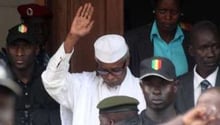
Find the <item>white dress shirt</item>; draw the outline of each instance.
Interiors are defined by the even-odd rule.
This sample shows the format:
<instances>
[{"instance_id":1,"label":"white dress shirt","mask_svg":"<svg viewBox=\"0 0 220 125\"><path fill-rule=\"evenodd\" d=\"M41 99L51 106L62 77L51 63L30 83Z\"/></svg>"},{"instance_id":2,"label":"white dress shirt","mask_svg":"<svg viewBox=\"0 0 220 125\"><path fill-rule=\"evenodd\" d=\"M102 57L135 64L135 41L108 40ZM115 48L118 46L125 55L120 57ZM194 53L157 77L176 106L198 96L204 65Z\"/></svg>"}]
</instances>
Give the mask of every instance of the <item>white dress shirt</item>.
<instances>
[{"instance_id":1,"label":"white dress shirt","mask_svg":"<svg viewBox=\"0 0 220 125\"><path fill-rule=\"evenodd\" d=\"M211 87L214 87L216 83L216 81L218 70L219 68L217 67L215 71L205 78L202 78L196 71L196 65L194 68L194 79L193 84L194 82L193 86L194 84L194 105L196 105L199 97L201 93L201 87L200 83L204 80L210 81L209 82L211 85Z\"/></svg>"},{"instance_id":2,"label":"white dress shirt","mask_svg":"<svg viewBox=\"0 0 220 125\"><path fill-rule=\"evenodd\" d=\"M42 74L43 83L47 91L61 106L61 117L63 125L99 125L99 112L96 107L99 101L107 97L115 95L125 95L133 97L139 100L140 103L138 107L140 111L141 110L145 109L146 105L144 97L139 83L139 79L133 76L127 67L127 73L124 80L121 85L114 88L110 88L105 84L103 83L103 79L99 76L97 76L95 71L93 72L72 73L68 72L69 68L69 63L71 56L73 52L69 54L66 54L64 48L63 43L58 50L53 56L50 60L46 69Z\"/></svg>"}]
</instances>

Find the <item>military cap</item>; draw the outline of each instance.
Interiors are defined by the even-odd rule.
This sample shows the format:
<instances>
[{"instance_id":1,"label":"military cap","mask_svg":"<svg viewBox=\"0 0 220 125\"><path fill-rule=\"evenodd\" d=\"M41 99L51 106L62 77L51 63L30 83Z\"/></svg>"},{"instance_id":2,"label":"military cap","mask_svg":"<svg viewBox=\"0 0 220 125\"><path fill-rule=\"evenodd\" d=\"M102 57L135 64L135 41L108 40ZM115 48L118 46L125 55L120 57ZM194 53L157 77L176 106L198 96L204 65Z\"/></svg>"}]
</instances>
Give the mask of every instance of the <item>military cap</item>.
<instances>
[{"instance_id":1,"label":"military cap","mask_svg":"<svg viewBox=\"0 0 220 125\"><path fill-rule=\"evenodd\" d=\"M21 24L19 24L15 26L10 29L9 29L6 41L7 41L7 44L10 44L16 42L16 40L21 39L23 39L27 41L28 42L32 43L36 43L38 42L35 34L35 30L34 27L23 23Z\"/></svg>"},{"instance_id":2,"label":"military cap","mask_svg":"<svg viewBox=\"0 0 220 125\"><path fill-rule=\"evenodd\" d=\"M52 12L45 6L40 5L33 3L29 4L27 4L19 5L17 8L18 11L21 17L21 18L36 17L51 18L52 16Z\"/></svg>"},{"instance_id":3,"label":"military cap","mask_svg":"<svg viewBox=\"0 0 220 125\"><path fill-rule=\"evenodd\" d=\"M141 60L140 69L140 79L144 79L145 77L152 76L157 76L162 78L168 81L174 81L176 77L175 68L172 62L168 59L163 57L159 57L155 56L155 57L148 58L143 60L142 62Z\"/></svg>"},{"instance_id":4,"label":"military cap","mask_svg":"<svg viewBox=\"0 0 220 125\"><path fill-rule=\"evenodd\" d=\"M137 99L127 96L110 96L112 97L108 97L104 99L98 103L97 107L99 110L100 115L102 113L114 113L119 112L134 111L138 111L138 108L137 107L139 103Z\"/></svg>"}]
</instances>

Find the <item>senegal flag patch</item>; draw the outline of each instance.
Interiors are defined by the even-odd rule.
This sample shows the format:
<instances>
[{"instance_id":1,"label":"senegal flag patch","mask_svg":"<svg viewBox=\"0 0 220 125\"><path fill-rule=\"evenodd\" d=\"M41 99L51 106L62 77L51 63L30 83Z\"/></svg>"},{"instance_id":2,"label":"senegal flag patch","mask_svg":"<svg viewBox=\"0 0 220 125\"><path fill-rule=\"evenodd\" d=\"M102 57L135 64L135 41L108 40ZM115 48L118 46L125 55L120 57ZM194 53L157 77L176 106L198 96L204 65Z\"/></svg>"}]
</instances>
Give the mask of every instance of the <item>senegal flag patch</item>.
<instances>
[{"instance_id":1,"label":"senegal flag patch","mask_svg":"<svg viewBox=\"0 0 220 125\"><path fill-rule=\"evenodd\" d=\"M162 65L162 60L158 59L154 59L153 61L152 59L152 67L151 65L152 69L157 70L161 69Z\"/></svg>"}]
</instances>

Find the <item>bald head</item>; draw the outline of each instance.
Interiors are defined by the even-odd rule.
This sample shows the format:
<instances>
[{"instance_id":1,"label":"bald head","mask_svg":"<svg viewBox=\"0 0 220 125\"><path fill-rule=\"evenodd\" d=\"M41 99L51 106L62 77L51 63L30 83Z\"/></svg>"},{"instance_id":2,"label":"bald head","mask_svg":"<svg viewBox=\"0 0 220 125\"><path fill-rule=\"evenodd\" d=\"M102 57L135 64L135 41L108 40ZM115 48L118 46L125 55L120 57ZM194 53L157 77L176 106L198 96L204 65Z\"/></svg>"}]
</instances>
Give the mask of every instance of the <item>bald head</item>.
<instances>
[{"instance_id":1,"label":"bald head","mask_svg":"<svg viewBox=\"0 0 220 125\"><path fill-rule=\"evenodd\" d=\"M216 40L219 40L219 31L217 27L217 25L210 21L204 20L205 21L201 21L195 24L192 29L190 33L190 41L192 45L196 45L199 38L202 34L207 35L208 35L207 32L212 34Z\"/></svg>"}]
</instances>

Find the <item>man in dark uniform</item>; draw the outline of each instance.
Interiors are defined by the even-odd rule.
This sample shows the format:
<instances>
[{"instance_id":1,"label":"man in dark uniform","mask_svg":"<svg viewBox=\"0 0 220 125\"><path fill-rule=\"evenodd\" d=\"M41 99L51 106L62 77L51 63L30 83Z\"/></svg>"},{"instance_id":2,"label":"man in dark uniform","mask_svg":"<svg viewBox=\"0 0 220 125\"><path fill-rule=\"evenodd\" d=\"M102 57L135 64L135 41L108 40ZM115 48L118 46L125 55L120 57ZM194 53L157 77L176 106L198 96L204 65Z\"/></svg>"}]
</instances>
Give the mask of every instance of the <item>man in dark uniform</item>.
<instances>
[{"instance_id":1,"label":"man in dark uniform","mask_svg":"<svg viewBox=\"0 0 220 125\"><path fill-rule=\"evenodd\" d=\"M145 59L141 62L140 67L140 79L142 80L141 85L145 99L147 104L147 109L141 112L140 117L140 122L144 125L157 125L157 124L165 122L175 117L178 113L175 108L174 105L175 96L177 91L177 84L176 77L175 68L173 64L169 59L162 57L153 57Z\"/></svg>"},{"instance_id":2,"label":"man in dark uniform","mask_svg":"<svg viewBox=\"0 0 220 125\"><path fill-rule=\"evenodd\" d=\"M39 50L39 44L36 38L35 32L33 28L26 24L19 24L9 30L7 38L7 43L6 48L9 61L9 66L12 72L14 79L17 83L23 90L22 96L17 98L16 110L15 119L15 124L18 125L60 125L60 121L59 106L47 93L43 86L41 78L41 74L45 67L39 64L36 60Z\"/></svg>"},{"instance_id":3,"label":"man in dark uniform","mask_svg":"<svg viewBox=\"0 0 220 125\"><path fill-rule=\"evenodd\" d=\"M40 49L38 57L38 61L42 64L46 66L49 60L49 56L46 51L46 44L48 41L50 33L50 29L51 23L50 24L52 17L52 12L46 6L40 5L33 3L29 4L24 4L17 7L17 11L19 12L22 22L33 26L35 29L36 35L38 40L40 44Z\"/></svg>"},{"instance_id":4,"label":"man in dark uniform","mask_svg":"<svg viewBox=\"0 0 220 125\"><path fill-rule=\"evenodd\" d=\"M139 103L137 99L127 96L111 96L113 97L108 97L99 102L99 103L97 106L98 110L99 108L99 113L100 125L138 125L138 109L137 107Z\"/></svg>"},{"instance_id":5,"label":"man in dark uniform","mask_svg":"<svg viewBox=\"0 0 220 125\"><path fill-rule=\"evenodd\" d=\"M5 66L4 62L1 59L0 62L0 125L13 125L14 121L14 109L15 107L16 95L20 95L21 94L21 90L19 86L14 82L13 81L10 77L9 73L6 67Z\"/></svg>"}]
</instances>

